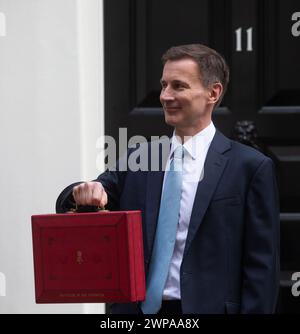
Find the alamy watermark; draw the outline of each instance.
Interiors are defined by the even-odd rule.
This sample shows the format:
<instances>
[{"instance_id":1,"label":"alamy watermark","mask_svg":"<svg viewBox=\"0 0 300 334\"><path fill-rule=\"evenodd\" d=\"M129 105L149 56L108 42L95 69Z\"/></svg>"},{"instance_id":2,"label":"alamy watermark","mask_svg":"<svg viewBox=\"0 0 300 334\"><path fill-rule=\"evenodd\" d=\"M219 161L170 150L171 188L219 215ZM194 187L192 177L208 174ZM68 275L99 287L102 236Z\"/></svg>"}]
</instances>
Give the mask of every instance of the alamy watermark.
<instances>
[{"instance_id":1,"label":"alamy watermark","mask_svg":"<svg viewBox=\"0 0 300 334\"><path fill-rule=\"evenodd\" d=\"M120 128L119 131L118 145L116 139L110 136L102 136L97 139L96 148L99 152L96 158L96 165L98 170L101 170L103 158L105 162L105 170L112 171L164 171L166 167L166 162L169 157L172 139L167 136L151 136L149 143L144 136L134 136L128 139L127 128ZM201 147L197 146L194 141L191 141L191 150L193 155L197 155L201 149ZM181 144L188 142L191 138L191 136L185 136L183 139L177 136L177 140ZM185 156L183 158L184 161Z\"/></svg>"},{"instance_id":2,"label":"alamy watermark","mask_svg":"<svg viewBox=\"0 0 300 334\"><path fill-rule=\"evenodd\" d=\"M6 296L6 280L5 276L1 271L0 273L0 297Z\"/></svg>"},{"instance_id":3,"label":"alamy watermark","mask_svg":"<svg viewBox=\"0 0 300 334\"><path fill-rule=\"evenodd\" d=\"M291 20L296 22L294 23L293 24L291 28L291 32L294 37L299 37L300 35L300 12L294 12L292 15Z\"/></svg>"},{"instance_id":4,"label":"alamy watermark","mask_svg":"<svg viewBox=\"0 0 300 334\"><path fill-rule=\"evenodd\" d=\"M4 13L0 12L0 37L5 37L6 35L6 18Z\"/></svg>"},{"instance_id":5,"label":"alamy watermark","mask_svg":"<svg viewBox=\"0 0 300 334\"><path fill-rule=\"evenodd\" d=\"M292 275L291 280L296 282L294 283L293 284L291 290L292 295L295 297L299 297L300 295L300 272L294 272Z\"/></svg>"}]
</instances>

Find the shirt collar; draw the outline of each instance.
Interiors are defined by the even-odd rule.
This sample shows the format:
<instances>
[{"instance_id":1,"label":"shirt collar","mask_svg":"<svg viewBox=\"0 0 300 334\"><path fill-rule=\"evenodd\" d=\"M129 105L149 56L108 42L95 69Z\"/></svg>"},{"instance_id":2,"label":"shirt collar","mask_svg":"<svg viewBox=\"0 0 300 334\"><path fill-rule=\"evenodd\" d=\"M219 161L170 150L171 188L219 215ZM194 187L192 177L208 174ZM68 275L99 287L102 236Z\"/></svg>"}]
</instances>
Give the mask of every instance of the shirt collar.
<instances>
[{"instance_id":1,"label":"shirt collar","mask_svg":"<svg viewBox=\"0 0 300 334\"><path fill-rule=\"evenodd\" d=\"M184 150L191 156L193 160L198 158L202 151L202 149L206 148L211 142L215 134L216 130L214 125L212 121L208 126L187 140L184 144ZM177 138L174 131L172 139L172 143L171 147L170 156L172 156L175 150L178 146L182 144L180 138Z\"/></svg>"}]
</instances>

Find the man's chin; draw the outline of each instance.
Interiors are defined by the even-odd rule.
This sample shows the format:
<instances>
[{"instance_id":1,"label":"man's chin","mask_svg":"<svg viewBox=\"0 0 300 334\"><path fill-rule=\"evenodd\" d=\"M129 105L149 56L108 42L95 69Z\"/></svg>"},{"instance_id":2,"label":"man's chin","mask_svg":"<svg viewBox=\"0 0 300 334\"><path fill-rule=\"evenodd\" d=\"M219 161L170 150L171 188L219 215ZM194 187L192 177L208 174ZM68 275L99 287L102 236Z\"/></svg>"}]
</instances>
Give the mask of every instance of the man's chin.
<instances>
[{"instance_id":1,"label":"man's chin","mask_svg":"<svg viewBox=\"0 0 300 334\"><path fill-rule=\"evenodd\" d=\"M170 117L165 115L165 123L173 127L176 127L178 125L179 121L179 120L174 117Z\"/></svg>"}]
</instances>

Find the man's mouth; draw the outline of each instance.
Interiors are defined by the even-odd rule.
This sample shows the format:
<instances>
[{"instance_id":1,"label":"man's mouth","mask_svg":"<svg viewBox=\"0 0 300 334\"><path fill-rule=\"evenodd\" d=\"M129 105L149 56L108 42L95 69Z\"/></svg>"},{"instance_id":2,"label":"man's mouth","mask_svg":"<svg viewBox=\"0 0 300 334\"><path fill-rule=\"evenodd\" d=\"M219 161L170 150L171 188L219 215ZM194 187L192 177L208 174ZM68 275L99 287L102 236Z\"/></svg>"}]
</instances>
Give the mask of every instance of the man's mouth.
<instances>
[{"instance_id":1,"label":"man's mouth","mask_svg":"<svg viewBox=\"0 0 300 334\"><path fill-rule=\"evenodd\" d=\"M165 106L164 109L167 113L174 113L178 111L179 109L180 111L180 107L177 107Z\"/></svg>"}]
</instances>

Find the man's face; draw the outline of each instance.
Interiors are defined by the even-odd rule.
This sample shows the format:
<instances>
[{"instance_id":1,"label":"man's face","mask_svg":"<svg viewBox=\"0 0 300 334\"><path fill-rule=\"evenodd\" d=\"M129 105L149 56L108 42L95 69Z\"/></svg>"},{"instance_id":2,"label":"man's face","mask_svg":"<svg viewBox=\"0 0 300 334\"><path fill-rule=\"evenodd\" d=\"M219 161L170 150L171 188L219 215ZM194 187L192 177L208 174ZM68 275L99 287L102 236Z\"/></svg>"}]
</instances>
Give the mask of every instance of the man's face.
<instances>
[{"instance_id":1,"label":"man's face","mask_svg":"<svg viewBox=\"0 0 300 334\"><path fill-rule=\"evenodd\" d=\"M203 125L208 125L210 121L212 107L209 101L209 97L210 91L204 87L201 81L197 64L194 60L187 58L178 60L168 61L165 64L161 80L162 90L161 88L160 100L164 110L165 118L166 123L176 128L176 130L190 133L200 131Z\"/></svg>"}]
</instances>

